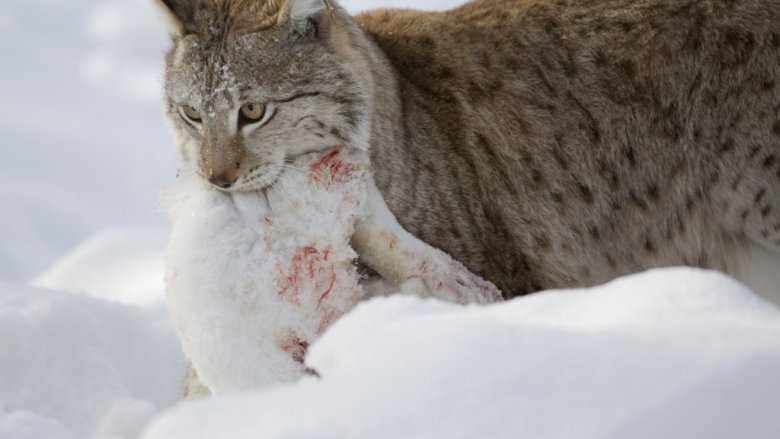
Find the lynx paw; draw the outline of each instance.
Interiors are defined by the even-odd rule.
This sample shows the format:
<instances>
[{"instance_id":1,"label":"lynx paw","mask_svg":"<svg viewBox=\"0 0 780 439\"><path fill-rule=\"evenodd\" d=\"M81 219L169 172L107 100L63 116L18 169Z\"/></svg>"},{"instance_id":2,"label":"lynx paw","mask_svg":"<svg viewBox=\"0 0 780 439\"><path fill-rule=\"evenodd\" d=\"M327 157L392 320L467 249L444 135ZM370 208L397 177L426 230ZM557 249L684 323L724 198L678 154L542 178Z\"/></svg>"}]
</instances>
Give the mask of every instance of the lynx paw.
<instances>
[{"instance_id":1,"label":"lynx paw","mask_svg":"<svg viewBox=\"0 0 780 439\"><path fill-rule=\"evenodd\" d=\"M485 304L492 303L502 300L501 292L491 283L472 273L462 264L447 257L448 260L440 261L424 260L418 264L415 275L401 284L401 291L408 294L412 294L422 297L433 297L461 304Z\"/></svg>"}]
</instances>

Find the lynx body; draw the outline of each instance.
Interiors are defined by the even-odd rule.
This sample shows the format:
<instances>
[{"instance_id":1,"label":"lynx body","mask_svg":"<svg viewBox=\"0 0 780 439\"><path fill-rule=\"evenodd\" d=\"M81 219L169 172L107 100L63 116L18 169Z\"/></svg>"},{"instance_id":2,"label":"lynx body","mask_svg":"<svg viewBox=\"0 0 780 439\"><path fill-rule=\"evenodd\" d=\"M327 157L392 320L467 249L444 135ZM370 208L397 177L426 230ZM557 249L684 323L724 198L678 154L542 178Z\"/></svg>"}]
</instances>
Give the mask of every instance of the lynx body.
<instances>
[{"instance_id":1,"label":"lynx body","mask_svg":"<svg viewBox=\"0 0 780 439\"><path fill-rule=\"evenodd\" d=\"M598 1L477 0L446 13L382 10L352 18L331 0L170 0L161 2L171 21L175 47L168 55L166 87L170 113L185 160L200 168L207 179L223 176L234 181L233 191L257 189L271 184L284 169L284 161L306 152L344 144L370 151L376 186L401 226L421 240L447 252L476 273L496 283L507 298L545 288L591 285L627 273L658 266L692 265L723 270L772 295L756 271L775 273L780 239L780 5L778 0L716 1ZM239 110L246 101L265 104L269 115L259 126L239 128ZM182 105L197 107L205 116L199 127L185 122L180 115Z\"/></svg>"},{"instance_id":2,"label":"lynx body","mask_svg":"<svg viewBox=\"0 0 780 439\"><path fill-rule=\"evenodd\" d=\"M688 265L721 270L743 281L766 296L780 302L780 22L780 0L591 0L475 0L449 12L427 13L404 10L381 10L351 17L333 0L158 0L169 21L175 47L167 54L166 89L168 114L185 161L205 180L228 194L263 192L282 178L290 162L305 154L341 147L369 154L373 175L368 184L367 215L356 224L352 244L362 262L392 284L418 281L420 294L465 301L494 301L489 285L482 289L453 282L454 292L420 276L420 266L447 267L437 247L500 288L505 299L547 288L589 286L632 272L661 266ZM407 254L425 255L410 264Z\"/></svg>"}]
</instances>

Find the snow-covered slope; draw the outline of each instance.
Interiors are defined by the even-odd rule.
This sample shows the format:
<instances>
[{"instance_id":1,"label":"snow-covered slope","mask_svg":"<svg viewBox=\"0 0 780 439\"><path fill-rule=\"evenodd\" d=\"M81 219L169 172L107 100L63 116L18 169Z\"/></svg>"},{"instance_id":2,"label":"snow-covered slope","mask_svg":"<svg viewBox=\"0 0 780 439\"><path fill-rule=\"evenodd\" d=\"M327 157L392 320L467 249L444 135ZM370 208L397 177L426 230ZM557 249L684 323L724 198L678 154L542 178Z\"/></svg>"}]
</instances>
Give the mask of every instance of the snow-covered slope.
<instances>
[{"instance_id":1,"label":"snow-covered slope","mask_svg":"<svg viewBox=\"0 0 780 439\"><path fill-rule=\"evenodd\" d=\"M780 374L780 311L721 274L687 269L670 269L635 275L592 290L547 292L488 307L463 307L405 297L371 300L338 322L311 349L306 361L322 375L262 392L183 403L153 422L145 439L345 437L480 437L627 438L685 437L774 439L780 436ZM184 360L168 319L159 307L141 308L71 294L0 284L0 438L119 438L136 439L148 421L177 401L184 372Z\"/></svg>"},{"instance_id":2,"label":"snow-covered slope","mask_svg":"<svg viewBox=\"0 0 780 439\"><path fill-rule=\"evenodd\" d=\"M161 304L164 300L164 273L163 250L169 238L168 233L154 229L125 229L117 228L105 230L92 236L61 259L34 282L36 286L56 290L85 294L93 297L111 300L129 304L142 305Z\"/></svg>"},{"instance_id":3,"label":"snow-covered slope","mask_svg":"<svg viewBox=\"0 0 780 439\"><path fill-rule=\"evenodd\" d=\"M780 312L721 274L685 269L670 269L633 276L590 291L549 292L482 308L467 308L404 297L375 300L361 306L337 323L311 350L306 362L322 375L266 392L211 399L182 404L154 422L144 439L253 438L569 438L780 438Z\"/></svg>"},{"instance_id":4,"label":"snow-covered slope","mask_svg":"<svg viewBox=\"0 0 780 439\"><path fill-rule=\"evenodd\" d=\"M138 308L76 295L0 283L0 439L32 438L135 438L146 423L157 411L170 405L179 398L186 365L179 343L163 308Z\"/></svg>"}]
</instances>

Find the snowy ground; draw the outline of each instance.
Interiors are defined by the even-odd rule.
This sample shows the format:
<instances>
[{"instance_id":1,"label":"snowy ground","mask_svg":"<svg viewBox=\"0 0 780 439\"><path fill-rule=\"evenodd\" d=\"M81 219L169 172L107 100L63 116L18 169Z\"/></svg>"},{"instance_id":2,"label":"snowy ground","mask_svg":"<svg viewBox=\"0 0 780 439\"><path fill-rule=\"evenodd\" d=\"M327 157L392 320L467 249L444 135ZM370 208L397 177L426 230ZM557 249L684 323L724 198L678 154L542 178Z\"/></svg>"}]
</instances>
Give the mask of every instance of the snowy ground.
<instances>
[{"instance_id":1,"label":"snowy ground","mask_svg":"<svg viewBox=\"0 0 780 439\"><path fill-rule=\"evenodd\" d=\"M780 438L780 311L721 274L690 269L672 269L635 275L589 291L553 291L486 307L464 307L406 297L371 300L343 318L312 347L306 362L322 376L258 392L181 403L159 415L176 401L185 369L178 344L164 311L158 306L140 308L77 295L0 284L0 438L48 439L77 438L209 439L217 437L244 438L472 438L477 437L616 438Z\"/></svg>"},{"instance_id":2,"label":"snowy ground","mask_svg":"<svg viewBox=\"0 0 780 439\"><path fill-rule=\"evenodd\" d=\"M107 438L135 438L153 415L175 402L179 394L181 378L185 371L179 344L163 307L140 308L82 296L4 284L0 284L0 439Z\"/></svg>"},{"instance_id":3,"label":"snowy ground","mask_svg":"<svg viewBox=\"0 0 780 439\"><path fill-rule=\"evenodd\" d=\"M780 318L777 310L722 276L689 270L659 272L628 279L586 293L552 292L483 309L467 309L403 298L370 302L343 320L314 347L308 360L323 377L261 393L181 404L159 417L178 400L185 363L164 307L161 254L169 232L157 201L159 189L173 180L178 163L159 110L162 54L169 44L149 0L5 0L0 3L0 94L4 99L0 109L0 203L5 206L0 225L0 439L263 437L780 437L780 376ZM417 6L413 1L343 1L353 12L377 6ZM455 5L456 0L425 1L430 10Z\"/></svg>"},{"instance_id":4,"label":"snowy ground","mask_svg":"<svg viewBox=\"0 0 780 439\"><path fill-rule=\"evenodd\" d=\"M368 302L338 322L312 349L307 360L322 376L261 393L210 399L182 405L154 421L143 439L272 438L618 438L780 438L780 312L721 274L675 269L638 275L589 291L549 292L497 305L467 308L403 297Z\"/></svg>"}]
</instances>

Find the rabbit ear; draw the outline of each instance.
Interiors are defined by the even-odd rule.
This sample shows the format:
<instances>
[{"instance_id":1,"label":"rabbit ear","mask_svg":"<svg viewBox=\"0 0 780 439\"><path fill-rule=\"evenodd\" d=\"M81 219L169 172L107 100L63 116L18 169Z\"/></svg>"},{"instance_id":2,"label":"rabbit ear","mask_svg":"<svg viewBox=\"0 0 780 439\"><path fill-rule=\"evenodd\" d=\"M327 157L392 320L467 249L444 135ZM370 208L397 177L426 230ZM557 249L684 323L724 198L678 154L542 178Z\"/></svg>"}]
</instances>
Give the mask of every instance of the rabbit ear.
<instances>
[{"instance_id":1,"label":"rabbit ear","mask_svg":"<svg viewBox=\"0 0 780 439\"><path fill-rule=\"evenodd\" d=\"M154 0L163 16L168 31L172 38L176 39L185 35L192 26L194 21L195 14L200 5L201 0Z\"/></svg>"}]
</instances>

